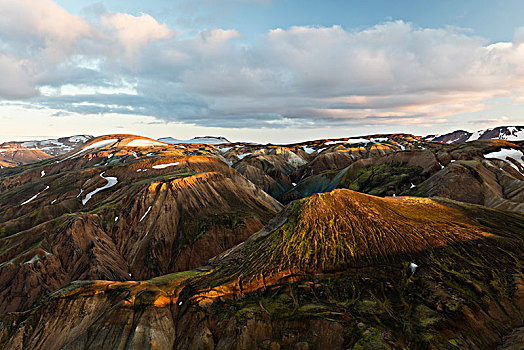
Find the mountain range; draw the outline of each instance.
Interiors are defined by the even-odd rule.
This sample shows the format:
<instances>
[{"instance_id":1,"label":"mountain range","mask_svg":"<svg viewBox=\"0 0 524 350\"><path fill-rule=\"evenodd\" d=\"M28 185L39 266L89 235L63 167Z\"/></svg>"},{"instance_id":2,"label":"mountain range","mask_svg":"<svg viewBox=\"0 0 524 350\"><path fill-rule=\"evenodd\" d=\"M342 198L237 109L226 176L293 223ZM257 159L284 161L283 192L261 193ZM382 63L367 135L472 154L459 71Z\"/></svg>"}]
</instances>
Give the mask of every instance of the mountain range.
<instances>
[{"instance_id":1,"label":"mountain range","mask_svg":"<svg viewBox=\"0 0 524 350\"><path fill-rule=\"evenodd\" d=\"M467 136L468 142L456 141L457 135L422 137L409 134L380 134L278 145L232 143L222 138L207 137L185 142L123 134L58 139L56 143L5 144L4 148L27 147L46 156L19 161L0 169L0 348L13 349L327 349L353 349L520 348L524 331L524 152L521 127L503 127ZM43 151L53 145L55 157Z\"/></svg>"}]
</instances>

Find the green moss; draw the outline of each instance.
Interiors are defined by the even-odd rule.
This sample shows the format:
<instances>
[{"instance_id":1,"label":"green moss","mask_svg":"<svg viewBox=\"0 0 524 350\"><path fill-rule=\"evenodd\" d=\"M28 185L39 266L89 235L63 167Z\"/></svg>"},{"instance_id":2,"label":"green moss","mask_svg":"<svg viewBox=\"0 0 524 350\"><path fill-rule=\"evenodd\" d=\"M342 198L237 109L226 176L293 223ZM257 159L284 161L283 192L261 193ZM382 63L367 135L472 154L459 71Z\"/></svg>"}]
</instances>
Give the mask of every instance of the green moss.
<instances>
[{"instance_id":1,"label":"green moss","mask_svg":"<svg viewBox=\"0 0 524 350\"><path fill-rule=\"evenodd\" d=\"M372 328L368 328L363 332L362 337L353 345L353 350L366 350L368 349L381 350L392 349L385 341L381 333L378 329Z\"/></svg>"},{"instance_id":2,"label":"green moss","mask_svg":"<svg viewBox=\"0 0 524 350\"><path fill-rule=\"evenodd\" d=\"M412 182L421 178L422 168L411 167L398 163L386 163L379 165L372 165L364 167L353 167L348 170L342 179L338 187L352 190L378 196L383 196L395 193L398 194L410 187Z\"/></svg>"}]
</instances>

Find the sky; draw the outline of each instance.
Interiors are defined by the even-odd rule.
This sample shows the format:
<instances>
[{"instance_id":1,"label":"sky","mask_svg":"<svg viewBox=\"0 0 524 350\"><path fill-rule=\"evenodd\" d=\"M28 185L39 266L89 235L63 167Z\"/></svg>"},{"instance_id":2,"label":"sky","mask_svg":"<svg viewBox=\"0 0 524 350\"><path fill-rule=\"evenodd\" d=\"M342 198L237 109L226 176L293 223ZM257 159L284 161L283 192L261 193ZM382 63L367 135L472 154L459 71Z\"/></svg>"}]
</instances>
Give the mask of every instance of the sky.
<instances>
[{"instance_id":1,"label":"sky","mask_svg":"<svg viewBox=\"0 0 524 350\"><path fill-rule=\"evenodd\" d=\"M312 139L356 136L375 133L406 132L421 135L449 132L458 129L473 131L503 125L524 125L524 2L515 0L501 1L467 0L460 1L362 0L345 1L281 0L110 0L101 2L81 0L0 0L0 141L36 139L83 134L133 133L156 138L169 136L181 139L207 135L224 136L233 141L286 143Z\"/></svg>"}]
</instances>

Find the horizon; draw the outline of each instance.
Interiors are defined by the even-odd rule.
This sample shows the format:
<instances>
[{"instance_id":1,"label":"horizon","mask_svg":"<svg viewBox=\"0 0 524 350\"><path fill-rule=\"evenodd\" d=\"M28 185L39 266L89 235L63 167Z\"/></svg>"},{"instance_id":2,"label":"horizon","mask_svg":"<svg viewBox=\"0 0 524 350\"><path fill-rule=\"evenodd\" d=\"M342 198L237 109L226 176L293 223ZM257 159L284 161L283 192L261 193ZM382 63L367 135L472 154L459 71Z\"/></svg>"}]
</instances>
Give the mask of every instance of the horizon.
<instances>
[{"instance_id":1,"label":"horizon","mask_svg":"<svg viewBox=\"0 0 524 350\"><path fill-rule=\"evenodd\" d=\"M524 128L524 126L518 125L499 125L491 128L476 130L468 130L462 129L450 130L449 132L430 134L432 133L418 134L407 132L380 132L365 134L338 136L330 136L315 138L303 139L299 139L292 141L279 142L259 141L248 139L234 139L221 135L198 135L182 138L173 137L174 139L181 141L185 141L197 138L207 138L205 137L215 138L224 137L232 143L237 143L250 142L260 144L267 144L271 143L278 144L292 144L318 140L348 138L356 138L381 134L409 134L420 137L431 136L437 136L449 133L463 131L473 133L477 131L487 131L498 127L502 128L507 127L517 127ZM56 136L46 135L33 136L29 135L7 140L0 139L0 143L9 142L16 142L39 141L50 139L57 139L65 137L82 136L92 136L96 138L115 134L140 136L158 140L166 138L172 137L168 135L157 137L148 136L148 135L124 132L117 132L115 133L107 133L95 135L85 134L80 133L68 135L60 135Z\"/></svg>"},{"instance_id":2,"label":"horizon","mask_svg":"<svg viewBox=\"0 0 524 350\"><path fill-rule=\"evenodd\" d=\"M166 137L185 139L200 135L214 135L263 143L288 143L314 139L349 137L379 133L441 134L461 129L471 132L501 125L524 125L524 20L524 3L506 0L503 6L485 1L419 3L409 0L393 5L384 0L339 2L253 0L155 1L146 4L136 1L96 1L6 0L0 3L0 73L5 78L0 83L0 141L54 138L77 134L101 135L126 132L155 138Z\"/></svg>"}]
</instances>

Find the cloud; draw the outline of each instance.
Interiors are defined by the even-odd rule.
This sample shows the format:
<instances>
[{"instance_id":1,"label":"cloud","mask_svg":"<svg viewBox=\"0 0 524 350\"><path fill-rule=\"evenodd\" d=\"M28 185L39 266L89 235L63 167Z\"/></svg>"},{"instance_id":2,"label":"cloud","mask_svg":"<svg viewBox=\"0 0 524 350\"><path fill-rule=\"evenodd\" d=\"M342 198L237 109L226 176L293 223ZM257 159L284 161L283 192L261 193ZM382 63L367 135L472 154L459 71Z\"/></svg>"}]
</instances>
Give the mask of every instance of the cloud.
<instances>
[{"instance_id":1,"label":"cloud","mask_svg":"<svg viewBox=\"0 0 524 350\"><path fill-rule=\"evenodd\" d=\"M93 28L87 21L80 17L69 13L52 1L48 0L3 0L0 4L0 38L6 44L14 47L18 53L30 56L37 54L44 54L55 61L65 57L63 55L72 54L77 48L77 44L83 39L93 39Z\"/></svg>"},{"instance_id":2,"label":"cloud","mask_svg":"<svg viewBox=\"0 0 524 350\"><path fill-rule=\"evenodd\" d=\"M168 38L173 34L172 30L165 25L157 22L154 18L147 14L142 14L139 18L129 14L121 13L104 13L100 19L100 23L103 29L107 30L109 35L116 37L118 43L124 50L124 56L128 62L132 61L134 56L138 54L141 47L151 42L157 41Z\"/></svg>"},{"instance_id":3,"label":"cloud","mask_svg":"<svg viewBox=\"0 0 524 350\"><path fill-rule=\"evenodd\" d=\"M493 97L504 97L521 104L524 87L524 29L517 29L513 42L492 43L459 28L420 28L403 21L390 21L360 30L348 30L339 26L325 27L304 26L270 30L251 43L243 40L242 34L233 29L211 29L188 35L159 22L148 14L107 13L103 8L96 10L97 18L91 21L68 12L50 0L8 0L0 3L0 73L5 79L0 80L0 96L7 99L25 99L59 113L98 114L120 113L152 116L162 121L174 121L209 126L240 127L278 127L282 124L308 128L317 126L401 124L445 124L452 116L490 110ZM77 93L68 93L67 86L77 86ZM50 89L58 93L39 94Z\"/></svg>"}]
</instances>

